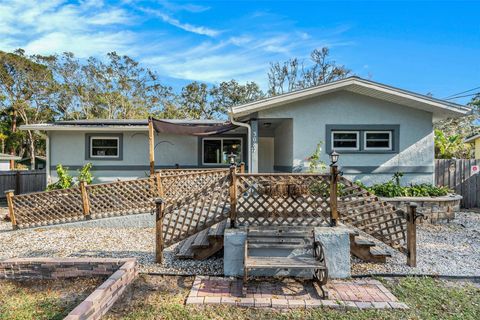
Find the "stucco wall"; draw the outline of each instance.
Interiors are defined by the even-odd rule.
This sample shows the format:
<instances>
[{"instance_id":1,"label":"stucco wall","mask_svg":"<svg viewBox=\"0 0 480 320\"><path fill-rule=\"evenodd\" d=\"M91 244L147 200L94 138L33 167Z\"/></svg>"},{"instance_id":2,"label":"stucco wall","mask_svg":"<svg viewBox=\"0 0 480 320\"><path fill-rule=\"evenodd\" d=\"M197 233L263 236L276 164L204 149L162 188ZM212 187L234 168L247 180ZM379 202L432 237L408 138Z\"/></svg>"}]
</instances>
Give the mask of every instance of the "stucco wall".
<instances>
[{"instance_id":1,"label":"stucco wall","mask_svg":"<svg viewBox=\"0 0 480 320\"><path fill-rule=\"evenodd\" d=\"M305 170L309 167L306 158L312 154L318 141L326 141L326 125L344 124L361 125L383 124L400 125L399 153L369 154L341 154L339 165L343 167L346 177L354 180L359 179L369 184L386 180L396 171L405 172L404 182L424 182L433 183L434 165L434 148L432 122L432 114L427 112L380 100L345 91L343 91L259 112L258 118L293 118L293 160L290 165L296 170ZM324 146L321 159L328 164L329 160Z\"/></svg>"},{"instance_id":2,"label":"stucco wall","mask_svg":"<svg viewBox=\"0 0 480 320\"><path fill-rule=\"evenodd\" d=\"M276 171L289 171L285 169L292 167L293 157L293 121L288 119L281 122L281 124L275 129L274 134L275 137L274 142L274 167Z\"/></svg>"},{"instance_id":3,"label":"stucco wall","mask_svg":"<svg viewBox=\"0 0 480 320\"><path fill-rule=\"evenodd\" d=\"M50 137L50 166L55 167L58 163L68 167L74 172L80 167L89 162L93 163L95 182L102 182L111 181L119 179L128 179L140 177L145 177L148 172L149 160L148 137L147 132L123 132L123 160L86 160L85 153L85 136L88 132L80 131L69 132L67 131L55 131L49 133ZM155 137L156 148L155 149L155 164L158 166L171 166L178 164L183 167L190 166L197 166L198 162L198 138L191 136L183 136L162 134ZM55 179L56 175L54 168L51 172L51 176Z\"/></svg>"}]
</instances>

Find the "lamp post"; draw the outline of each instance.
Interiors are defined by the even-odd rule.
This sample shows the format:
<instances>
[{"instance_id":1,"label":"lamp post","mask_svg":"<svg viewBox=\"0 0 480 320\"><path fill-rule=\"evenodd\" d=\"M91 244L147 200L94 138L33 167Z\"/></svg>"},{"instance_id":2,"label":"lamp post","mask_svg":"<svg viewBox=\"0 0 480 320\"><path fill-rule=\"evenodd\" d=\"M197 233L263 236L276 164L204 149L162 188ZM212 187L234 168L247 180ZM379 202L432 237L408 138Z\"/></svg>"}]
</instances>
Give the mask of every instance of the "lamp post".
<instances>
[{"instance_id":1,"label":"lamp post","mask_svg":"<svg viewBox=\"0 0 480 320\"><path fill-rule=\"evenodd\" d=\"M337 183L338 173L338 167L337 163L339 158L339 155L334 149L330 155L330 162L331 160L330 169L330 199L331 219L331 223L330 221L332 227L337 226L339 217L337 207L337 195L338 187Z\"/></svg>"}]
</instances>

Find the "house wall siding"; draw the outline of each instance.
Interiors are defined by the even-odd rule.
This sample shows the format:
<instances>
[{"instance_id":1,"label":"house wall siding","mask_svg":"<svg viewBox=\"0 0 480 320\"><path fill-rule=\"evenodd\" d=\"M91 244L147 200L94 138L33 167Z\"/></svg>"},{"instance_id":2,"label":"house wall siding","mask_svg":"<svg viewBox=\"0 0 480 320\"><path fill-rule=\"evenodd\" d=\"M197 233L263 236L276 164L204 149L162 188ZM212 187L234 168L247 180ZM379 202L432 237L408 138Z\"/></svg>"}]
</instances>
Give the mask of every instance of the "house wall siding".
<instances>
[{"instance_id":1,"label":"house wall siding","mask_svg":"<svg viewBox=\"0 0 480 320\"><path fill-rule=\"evenodd\" d=\"M293 120L285 120L275 129L274 133L275 137L274 142L274 167L275 171L291 171L293 160Z\"/></svg>"},{"instance_id":2,"label":"house wall siding","mask_svg":"<svg viewBox=\"0 0 480 320\"><path fill-rule=\"evenodd\" d=\"M101 160L97 159L85 160L85 135L94 133L90 131L53 131L49 133L50 139L50 166L55 167L58 163L68 167L73 172L90 161L93 165L93 175L96 177L95 182L106 182L121 179L130 179L140 177L144 177L148 174L149 158L148 136L147 132L123 132L123 158L122 160ZM155 162L157 166L174 166L176 163L183 167L196 167L198 164L197 152L198 146L198 138L193 136L185 136L162 134L155 137L156 148L155 149ZM52 180L56 178L56 172L52 168L51 173ZM114 133L122 133L122 132L111 132Z\"/></svg>"},{"instance_id":3,"label":"house wall siding","mask_svg":"<svg viewBox=\"0 0 480 320\"><path fill-rule=\"evenodd\" d=\"M363 125L384 124L400 126L399 147L399 153L384 153L374 154L370 153L340 154L340 164L345 170L345 176L354 180L358 179L370 184L390 179L394 171L405 171L404 183L415 182L422 182L433 183L434 171L434 146L432 120L432 113L427 112L346 91L341 91L275 108L265 110L258 113L258 118L293 118L293 152L291 165L294 171L305 171L308 167L308 163L305 159L313 153L317 143L326 141L326 125ZM329 158L324 144L321 159L328 164ZM276 141L275 150L278 144L284 144Z\"/></svg>"}]
</instances>

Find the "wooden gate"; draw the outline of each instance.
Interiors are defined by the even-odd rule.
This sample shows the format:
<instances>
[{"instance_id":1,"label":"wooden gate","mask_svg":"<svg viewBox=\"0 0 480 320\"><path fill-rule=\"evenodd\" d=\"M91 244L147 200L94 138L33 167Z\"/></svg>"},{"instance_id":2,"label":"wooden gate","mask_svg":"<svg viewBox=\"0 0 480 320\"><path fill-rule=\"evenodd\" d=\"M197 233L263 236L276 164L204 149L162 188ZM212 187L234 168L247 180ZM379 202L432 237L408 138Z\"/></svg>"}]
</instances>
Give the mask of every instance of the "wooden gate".
<instances>
[{"instance_id":1,"label":"wooden gate","mask_svg":"<svg viewBox=\"0 0 480 320\"><path fill-rule=\"evenodd\" d=\"M472 167L480 165L480 161L473 159L437 159L435 162L435 184L441 186L447 186L455 192L463 197L461 201L461 207L468 209L471 208L480 208L480 176L477 172L472 174Z\"/></svg>"}]
</instances>

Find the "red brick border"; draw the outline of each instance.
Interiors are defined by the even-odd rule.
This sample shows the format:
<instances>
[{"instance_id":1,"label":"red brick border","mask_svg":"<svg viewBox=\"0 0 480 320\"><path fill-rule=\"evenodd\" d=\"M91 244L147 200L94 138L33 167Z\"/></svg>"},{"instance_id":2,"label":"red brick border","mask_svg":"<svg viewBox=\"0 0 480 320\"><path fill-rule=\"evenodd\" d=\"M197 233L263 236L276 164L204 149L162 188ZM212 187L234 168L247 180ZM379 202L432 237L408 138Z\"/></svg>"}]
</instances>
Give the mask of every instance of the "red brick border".
<instances>
[{"instance_id":1,"label":"red brick border","mask_svg":"<svg viewBox=\"0 0 480 320\"><path fill-rule=\"evenodd\" d=\"M35 279L55 279L77 277L85 277L104 276L109 275L109 278L104 282L82 302L73 310L69 313L65 319L71 320L84 319L100 319L121 295L127 286L135 279L138 274L137 264L135 259L114 259L92 258L17 258L0 261L0 278L16 280Z\"/></svg>"}]
</instances>

